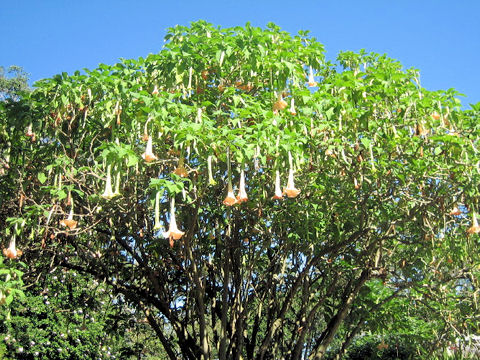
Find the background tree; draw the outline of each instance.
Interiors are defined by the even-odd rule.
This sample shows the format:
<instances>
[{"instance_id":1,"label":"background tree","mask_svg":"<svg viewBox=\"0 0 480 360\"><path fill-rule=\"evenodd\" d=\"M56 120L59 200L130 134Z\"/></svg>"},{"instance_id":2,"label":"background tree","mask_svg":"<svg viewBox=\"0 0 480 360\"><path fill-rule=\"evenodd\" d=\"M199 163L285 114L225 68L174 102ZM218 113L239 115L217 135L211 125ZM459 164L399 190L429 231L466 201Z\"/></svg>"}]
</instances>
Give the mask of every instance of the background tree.
<instances>
[{"instance_id":1,"label":"background tree","mask_svg":"<svg viewBox=\"0 0 480 360\"><path fill-rule=\"evenodd\" d=\"M478 108L462 113L454 91L430 92L420 87L417 70L404 70L397 61L375 54L346 52L339 55L337 63L326 63L322 45L304 31L293 37L271 23L266 30L250 26L221 29L201 21L185 27L170 28L165 48L158 54L72 75L63 74L38 82L35 90L16 112L7 112L7 120L16 124L12 138L30 138L26 149L11 147L18 195L22 200L16 214L0 227L7 230L16 224L22 235L19 245L26 259L42 259L62 268L95 277L143 313L170 359L227 359L322 358L334 340L339 343L339 355L346 351L357 334L376 327L399 312L389 305L396 299L408 299L412 317L430 316L439 322L438 328L417 337L418 351L432 352L444 332L464 333L476 329L476 296L478 263L476 252L478 181ZM471 321L458 321L467 311Z\"/></svg>"}]
</instances>

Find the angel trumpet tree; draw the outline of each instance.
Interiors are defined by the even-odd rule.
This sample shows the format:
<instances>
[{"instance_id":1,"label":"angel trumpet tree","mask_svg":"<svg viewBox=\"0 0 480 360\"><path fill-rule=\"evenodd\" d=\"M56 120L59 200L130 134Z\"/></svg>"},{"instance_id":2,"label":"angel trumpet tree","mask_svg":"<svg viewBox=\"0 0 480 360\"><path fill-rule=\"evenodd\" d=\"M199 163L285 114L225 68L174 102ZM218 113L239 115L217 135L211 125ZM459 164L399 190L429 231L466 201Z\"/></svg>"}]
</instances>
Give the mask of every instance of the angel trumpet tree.
<instances>
[{"instance_id":1,"label":"angel trumpet tree","mask_svg":"<svg viewBox=\"0 0 480 360\"><path fill-rule=\"evenodd\" d=\"M420 86L418 73L381 54L341 52L336 61L325 61L323 45L303 31L294 37L271 23L265 30L250 26L222 29L200 20L189 27L177 26L169 30L164 47L159 53L82 73L42 80L17 106L0 107L0 166L3 170L0 180L0 233L9 240L12 222L26 221L21 241L32 262L45 258L47 265L91 275L122 299L110 306L132 305L156 334L152 348L158 358L189 359L301 360L344 355L360 333L391 334L407 331L416 356L428 356L456 330L461 333L477 332L479 262L477 224L466 215L478 208L480 196L479 105L463 111L453 90L432 92ZM98 187L105 162L122 175L122 195L113 202L98 197ZM233 192L231 167L248 170L248 201L239 206L231 206L246 198L244 174L240 173L240 199ZM170 212L170 216L152 216L151 193L171 194L171 205L155 201L160 214ZM182 199L182 230L178 229L172 195ZM291 201L271 201L273 183L275 198L281 199L280 175L289 177L284 191ZM83 226L75 229L77 219L64 200L70 191ZM24 134L33 118L37 142L32 142ZM166 240L158 236L162 224L169 223ZM60 186L54 183L51 173L64 175ZM121 122L117 123L114 108L121 103ZM462 212L448 215L458 200ZM286 100L294 105L296 116L292 116ZM458 136L449 136L445 129L454 128ZM8 153L9 169L1 163ZM178 176L172 173L183 160ZM33 262L28 271L38 271ZM448 125L443 125L448 108ZM145 132L147 145L140 137Z\"/></svg>"}]
</instances>

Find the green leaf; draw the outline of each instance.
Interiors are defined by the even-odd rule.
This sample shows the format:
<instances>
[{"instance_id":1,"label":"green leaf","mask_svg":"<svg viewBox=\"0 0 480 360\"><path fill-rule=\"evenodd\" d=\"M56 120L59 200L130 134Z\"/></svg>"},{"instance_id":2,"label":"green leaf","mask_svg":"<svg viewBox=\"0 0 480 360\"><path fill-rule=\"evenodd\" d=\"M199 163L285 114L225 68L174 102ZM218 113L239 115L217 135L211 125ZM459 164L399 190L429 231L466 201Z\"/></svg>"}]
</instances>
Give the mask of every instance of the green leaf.
<instances>
[{"instance_id":1,"label":"green leaf","mask_svg":"<svg viewBox=\"0 0 480 360\"><path fill-rule=\"evenodd\" d=\"M42 172L38 174L37 177L41 184L44 184L47 178L47 176Z\"/></svg>"}]
</instances>

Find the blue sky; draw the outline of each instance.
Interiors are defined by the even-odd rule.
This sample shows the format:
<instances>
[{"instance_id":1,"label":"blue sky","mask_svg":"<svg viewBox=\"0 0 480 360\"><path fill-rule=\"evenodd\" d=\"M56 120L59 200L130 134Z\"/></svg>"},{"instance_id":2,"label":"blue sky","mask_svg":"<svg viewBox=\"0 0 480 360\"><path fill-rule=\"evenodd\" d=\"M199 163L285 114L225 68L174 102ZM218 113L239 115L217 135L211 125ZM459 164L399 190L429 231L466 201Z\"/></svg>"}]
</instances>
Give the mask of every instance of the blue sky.
<instances>
[{"instance_id":1,"label":"blue sky","mask_svg":"<svg viewBox=\"0 0 480 360\"><path fill-rule=\"evenodd\" d=\"M197 1L189 0L136 0L4 0L0 5L0 66L20 65L28 72L33 81L65 71L69 73L86 68L94 68L100 63L114 64L120 58L136 58L160 51L167 28L178 24L187 25L192 21L203 19L223 27L243 25L249 20L253 25L263 27L271 21L290 33L307 30L325 45L328 59L334 59L338 51L363 49L387 55L398 60L406 67L414 67L420 70L422 85L431 90L454 88L467 96L461 99L465 106L480 101L480 0L343 0L292 1L232 0Z\"/></svg>"}]
</instances>

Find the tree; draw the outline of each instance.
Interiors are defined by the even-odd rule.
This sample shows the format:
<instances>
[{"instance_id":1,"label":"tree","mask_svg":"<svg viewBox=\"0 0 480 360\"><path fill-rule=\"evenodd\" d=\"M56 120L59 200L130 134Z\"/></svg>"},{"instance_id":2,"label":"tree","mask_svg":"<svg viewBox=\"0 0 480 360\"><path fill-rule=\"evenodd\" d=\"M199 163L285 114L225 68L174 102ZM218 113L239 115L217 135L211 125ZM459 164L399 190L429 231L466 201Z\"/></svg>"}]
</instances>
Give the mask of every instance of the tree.
<instances>
[{"instance_id":1,"label":"tree","mask_svg":"<svg viewBox=\"0 0 480 360\"><path fill-rule=\"evenodd\" d=\"M17 195L23 199L2 229L17 223L23 235L19 244L27 260L41 258L63 268L89 275L105 283L144 314L170 359L227 359L322 358L333 341L340 342L340 354L347 350L357 333L374 328L395 309L387 306L395 299L407 298L414 303L411 316L427 314L441 322L444 330L469 331L476 328L476 299L468 296L477 290L478 258L475 252L479 229L475 214L478 204L478 107L463 113L454 90L430 92L420 86L416 69L404 70L398 62L378 54L343 52L336 63L325 62L323 46L304 31L293 37L270 23L266 30L250 26L220 29L200 20L189 27L176 26L168 31L165 48L160 53L72 75L64 74L38 82L33 93L6 117L16 123L12 137L22 139L22 148L12 147L11 163L16 167L5 176L17 178ZM439 327L417 340L432 352L440 335ZM472 317L462 325L458 316L468 308ZM460 298L463 307L455 307Z\"/></svg>"}]
</instances>

